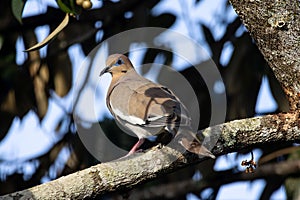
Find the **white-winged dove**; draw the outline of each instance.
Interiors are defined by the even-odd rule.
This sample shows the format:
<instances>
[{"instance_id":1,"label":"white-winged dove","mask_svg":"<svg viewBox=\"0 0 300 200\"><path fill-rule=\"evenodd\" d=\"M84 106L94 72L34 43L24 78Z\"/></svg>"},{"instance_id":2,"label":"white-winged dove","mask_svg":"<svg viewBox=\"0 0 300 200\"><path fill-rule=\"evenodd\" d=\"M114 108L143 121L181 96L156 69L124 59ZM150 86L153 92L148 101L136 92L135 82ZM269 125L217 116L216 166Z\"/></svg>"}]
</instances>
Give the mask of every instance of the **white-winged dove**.
<instances>
[{"instance_id":1,"label":"white-winged dove","mask_svg":"<svg viewBox=\"0 0 300 200\"><path fill-rule=\"evenodd\" d=\"M178 142L187 150L194 153L215 158L213 154L203 146L200 143L194 136L190 137L191 133L190 129L191 120L185 107L175 95L174 93L167 88L159 84L153 82L139 75L135 70L132 64L128 58L121 54L113 54L108 57L106 61L106 68L101 71L100 76L107 72L112 75L112 80L107 93L106 102L108 108L112 114L119 123L133 132L140 139L132 148L129 153L130 154L134 153L144 142L146 137L153 136L157 136L164 132L166 132L172 135L172 137L182 135ZM178 132L180 126L180 130L185 127L184 131Z\"/></svg>"}]
</instances>

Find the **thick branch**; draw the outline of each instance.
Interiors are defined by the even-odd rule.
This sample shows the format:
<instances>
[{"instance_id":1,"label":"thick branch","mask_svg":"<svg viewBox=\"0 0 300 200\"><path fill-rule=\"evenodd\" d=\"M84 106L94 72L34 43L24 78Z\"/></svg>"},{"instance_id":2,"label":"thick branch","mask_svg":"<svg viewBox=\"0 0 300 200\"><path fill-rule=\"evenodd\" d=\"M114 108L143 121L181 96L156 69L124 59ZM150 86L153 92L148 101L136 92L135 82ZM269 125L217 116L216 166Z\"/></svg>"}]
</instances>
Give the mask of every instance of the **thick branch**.
<instances>
[{"instance_id":1,"label":"thick branch","mask_svg":"<svg viewBox=\"0 0 300 200\"><path fill-rule=\"evenodd\" d=\"M86 198L95 198L109 192L127 190L138 184L151 180L164 174L192 164L201 162L203 160L197 156L190 154L183 155L177 151L168 147L163 147L160 149L156 148L152 149L145 153L135 155L126 159L122 159L112 162L100 164L78 172L32 188L4 196L2 198L9 199L16 198L18 199L23 198L44 199L65 198L77 199ZM271 115L266 116L233 121L205 129L202 133L219 140L213 150L216 155L227 154L227 153L268 143L279 142L296 142L300 141L300 121L298 113L289 113L285 114Z\"/></svg>"},{"instance_id":2,"label":"thick branch","mask_svg":"<svg viewBox=\"0 0 300 200\"><path fill-rule=\"evenodd\" d=\"M258 46L278 80L281 84L290 102L290 109L293 110L299 109L300 105L300 27L300 12L299 1L295 0L276 0L271 1L267 0L230 0L233 6L252 36L256 41Z\"/></svg>"}]
</instances>

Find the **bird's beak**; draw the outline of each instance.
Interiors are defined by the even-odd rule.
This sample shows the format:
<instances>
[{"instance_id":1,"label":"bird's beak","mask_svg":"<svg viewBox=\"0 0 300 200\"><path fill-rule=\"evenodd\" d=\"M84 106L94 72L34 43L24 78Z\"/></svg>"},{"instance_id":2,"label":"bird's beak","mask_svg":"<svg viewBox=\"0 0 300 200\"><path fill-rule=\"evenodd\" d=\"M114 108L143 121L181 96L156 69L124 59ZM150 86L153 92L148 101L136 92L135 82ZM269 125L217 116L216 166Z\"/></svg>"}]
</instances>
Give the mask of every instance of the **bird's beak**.
<instances>
[{"instance_id":1,"label":"bird's beak","mask_svg":"<svg viewBox=\"0 0 300 200\"><path fill-rule=\"evenodd\" d=\"M109 67L106 67L101 71L99 76L101 76L106 73L109 72Z\"/></svg>"}]
</instances>

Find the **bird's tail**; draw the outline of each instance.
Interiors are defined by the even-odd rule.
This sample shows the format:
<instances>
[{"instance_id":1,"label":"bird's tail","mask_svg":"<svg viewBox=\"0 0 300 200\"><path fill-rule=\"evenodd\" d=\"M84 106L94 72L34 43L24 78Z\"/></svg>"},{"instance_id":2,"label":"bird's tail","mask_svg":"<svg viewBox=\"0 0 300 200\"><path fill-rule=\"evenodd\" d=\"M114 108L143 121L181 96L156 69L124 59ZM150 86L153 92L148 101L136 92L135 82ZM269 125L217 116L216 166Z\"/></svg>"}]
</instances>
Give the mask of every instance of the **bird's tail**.
<instances>
[{"instance_id":1,"label":"bird's tail","mask_svg":"<svg viewBox=\"0 0 300 200\"><path fill-rule=\"evenodd\" d=\"M184 130L180 130L176 135L176 137L178 141L187 151L200 155L210 157L214 159L215 159L215 157L207 148L202 145L200 140L197 138L195 133L188 129L182 129Z\"/></svg>"}]
</instances>

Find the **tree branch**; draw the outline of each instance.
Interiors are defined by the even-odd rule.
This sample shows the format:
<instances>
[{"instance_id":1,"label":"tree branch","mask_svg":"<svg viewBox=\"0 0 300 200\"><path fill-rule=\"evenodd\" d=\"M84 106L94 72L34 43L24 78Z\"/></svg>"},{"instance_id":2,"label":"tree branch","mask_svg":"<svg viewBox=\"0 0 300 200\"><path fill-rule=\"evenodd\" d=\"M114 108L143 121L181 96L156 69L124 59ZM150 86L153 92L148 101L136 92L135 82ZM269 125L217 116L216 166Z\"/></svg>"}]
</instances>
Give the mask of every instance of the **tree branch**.
<instances>
[{"instance_id":1,"label":"tree branch","mask_svg":"<svg viewBox=\"0 0 300 200\"><path fill-rule=\"evenodd\" d=\"M109 192L128 190L134 186L161 176L166 173L172 172L180 168L203 161L204 159L192 154L187 154L183 155L179 152L169 147L163 147L161 148L154 148L144 153L138 154L111 162L100 164L55 180L38 186L4 196L2 198L7 199L18 198L16 199L25 198L43 199L64 198L78 199L85 198L95 198ZM298 113L286 113L288 114L267 115L267 116L238 120L207 128L203 132L204 135L209 135L214 139L218 139L217 143L212 152L217 155L225 154L243 149L265 144L279 142L296 142L300 141L300 121Z\"/></svg>"},{"instance_id":2,"label":"tree branch","mask_svg":"<svg viewBox=\"0 0 300 200\"><path fill-rule=\"evenodd\" d=\"M76 23L89 23L99 21L103 21L103 26L107 26L111 23L114 22L117 17L121 16L125 12L133 9L139 6L142 2L138 0L125 0L115 3L107 2L111 5L105 5L100 8L88 10L84 10L80 15L78 20L76 20ZM65 13L58 9L52 7L48 7L46 13L41 14L33 16L22 18L23 24L22 26L16 19L6 21L0 24L0 33L9 32L19 31L23 31L29 29L33 29L39 26L46 25L58 25L62 20L65 15ZM152 0L147 2L149 4L156 4L159 0ZM75 22L75 19L71 18L71 22Z\"/></svg>"},{"instance_id":3,"label":"tree branch","mask_svg":"<svg viewBox=\"0 0 300 200\"><path fill-rule=\"evenodd\" d=\"M293 110L299 109L300 105L300 34L300 9L299 1L283 0L274 1L260 0L230 0L235 10L241 18L251 35L256 40L257 45L264 56L279 82L280 82L288 98L290 105L290 109Z\"/></svg>"},{"instance_id":4,"label":"tree branch","mask_svg":"<svg viewBox=\"0 0 300 200\"><path fill-rule=\"evenodd\" d=\"M198 181L190 180L186 180L178 182L174 182L167 184L162 184L157 186L153 186L144 190L135 190L130 192L129 199L173 199L179 196L183 196L189 193L199 193L203 190L207 188L217 188L225 184L240 181L248 181L253 180L270 177L287 177L300 174L300 160L294 161L283 161L285 162L267 164L259 167L253 173L249 173L241 172L234 174L230 171L231 172L225 171L217 172L217 175L212 177L208 179Z\"/></svg>"}]
</instances>

